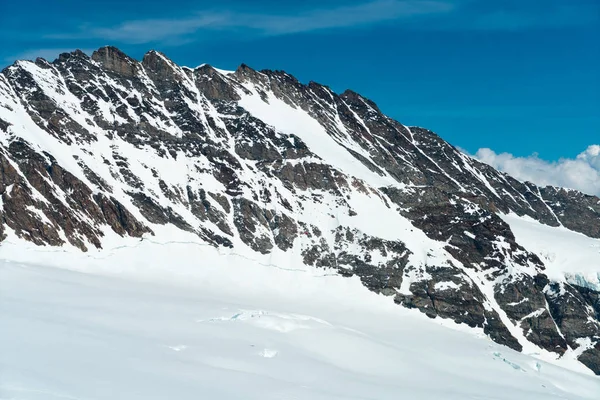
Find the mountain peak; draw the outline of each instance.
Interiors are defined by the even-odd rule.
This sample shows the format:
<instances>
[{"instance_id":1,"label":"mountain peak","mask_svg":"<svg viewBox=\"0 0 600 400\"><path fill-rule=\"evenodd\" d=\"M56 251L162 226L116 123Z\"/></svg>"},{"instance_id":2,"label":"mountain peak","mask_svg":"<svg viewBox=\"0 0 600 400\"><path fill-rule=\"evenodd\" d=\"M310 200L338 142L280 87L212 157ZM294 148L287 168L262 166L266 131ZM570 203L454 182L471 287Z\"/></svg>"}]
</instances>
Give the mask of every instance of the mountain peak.
<instances>
[{"instance_id":1,"label":"mountain peak","mask_svg":"<svg viewBox=\"0 0 600 400\"><path fill-rule=\"evenodd\" d=\"M243 63L238 66L234 73L237 78L244 79L254 79L259 77L261 73L244 63Z\"/></svg>"},{"instance_id":2,"label":"mountain peak","mask_svg":"<svg viewBox=\"0 0 600 400\"><path fill-rule=\"evenodd\" d=\"M104 46L93 52L91 59L100 64L109 71L130 78L135 76L139 68L139 63L135 60L127 55L119 49L113 46Z\"/></svg>"},{"instance_id":3,"label":"mountain peak","mask_svg":"<svg viewBox=\"0 0 600 400\"><path fill-rule=\"evenodd\" d=\"M369 99L350 89L347 89L339 96L351 103L362 102L366 104L372 108L379 113L382 113L376 103Z\"/></svg>"},{"instance_id":4,"label":"mountain peak","mask_svg":"<svg viewBox=\"0 0 600 400\"><path fill-rule=\"evenodd\" d=\"M144 68L163 77L172 77L178 67L177 65L162 53L155 50L151 50L144 55L142 62Z\"/></svg>"},{"instance_id":5,"label":"mountain peak","mask_svg":"<svg viewBox=\"0 0 600 400\"><path fill-rule=\"evenodd\" d=\"M113 58L123 59L123 60L127 59L131 59L130 57L118 48L114 46L107 45L99 48L93 52L92 57L100 58L104 57Z\"/></svg>"},{"instance_id":6,"label":"mountain peak","mask_svg":"<svg viewBox=\"0 0 600 400\"><path fill-rule=\"evenodd\" d=\"M55 61L59 63L63 63L76 60L81 61L87 61L91 58L81 50L79 49L74 50L76 51L61 53Z\"/></svg>"},{"instance_id":7,"label":"mountain peak","mask_svg":"<svg viewBox=\"0 0 600 400\"><path fill-rule=\"evenodd\" d=\"M163 53L159 51L155 50L150 50L144 54L142 61L143 64L150 64L158 62L165 63L174 64L172 65L176 64L171 60Z\"/></svg>"}]
</instances>

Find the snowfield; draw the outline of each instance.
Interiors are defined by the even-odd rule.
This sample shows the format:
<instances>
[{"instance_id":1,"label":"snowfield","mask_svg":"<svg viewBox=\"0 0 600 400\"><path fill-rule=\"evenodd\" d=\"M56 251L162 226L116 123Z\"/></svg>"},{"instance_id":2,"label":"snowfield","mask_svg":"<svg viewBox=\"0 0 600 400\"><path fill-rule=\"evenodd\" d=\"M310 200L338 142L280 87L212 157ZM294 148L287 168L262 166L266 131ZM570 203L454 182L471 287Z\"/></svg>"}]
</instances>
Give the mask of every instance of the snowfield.
<instances>
[{"instance_id":1,"label":"snowfield","mask_svg":"<svg viewBox=\"0 0 600 400\"><path fill-rule=\"evenodd\" d=\"M481 333L440 319L430 320L423 314L394 305L391 299L371 293L356 278L344 278L306 267L286 270L231 254L219 254L219 249L181 241L161 244L131 239L125 246L91 254L5 242L0 250L0 399L147 399L401 399L598 399L600 380L578 363L565 365L581 372L554 365L496 344Z\"/></svg>"},{"instance_id":2,"label":"snowfield","mask_svg":"<svg viewBox=\"0 0 600 400\"><path fill-rule=\"evenodd\" d=\"M507 215L500 215L510 226L517 241L531 251L538 255L546 267L545 273L552 279L556 281L566 280L570 283L600 291L600 239L595 239L562 227L553 227L543 224L526 216L520 217L512 213Z\"/></svg>"}]
</instances>

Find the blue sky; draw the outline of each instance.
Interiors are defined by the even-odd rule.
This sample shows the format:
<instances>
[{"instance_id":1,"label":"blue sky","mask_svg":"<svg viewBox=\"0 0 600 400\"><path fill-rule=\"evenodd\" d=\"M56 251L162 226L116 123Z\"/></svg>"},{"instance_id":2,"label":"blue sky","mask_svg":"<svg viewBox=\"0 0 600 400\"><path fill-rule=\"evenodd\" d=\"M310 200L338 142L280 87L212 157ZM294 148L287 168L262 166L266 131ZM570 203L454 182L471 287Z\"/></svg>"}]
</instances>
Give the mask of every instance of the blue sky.
<instances>
[{"instance_id":1,"label":"blue sky","mask_svg":"<svg viewBox=\"0 0 600 400\"><path fill-rule=\"evenodd\" d=\"M474 154L481 148L491 148L495 154L507 152L516 157L532 156L559 164L561 158L574 159L590 145L600 143L600 0L409 0L300 1L290 2L269 0L204 2L183 0L134 2L82 0L3 2L0 18L0 35L5 39L0 47L0 65L5 66L18 58L33 59L38 56L53 59L58 53L78 48L88 52L107 44L115 45L139 60L148 49L159 49L179 64L194 66L205 62L224 69L235 69L242 61L255 68L283 69L305 82L312 80L328 85L337 92L350 88L374 100L384 112L405 124L424 126L435 131L448 141Z\"/></svg>"}]
</instances>

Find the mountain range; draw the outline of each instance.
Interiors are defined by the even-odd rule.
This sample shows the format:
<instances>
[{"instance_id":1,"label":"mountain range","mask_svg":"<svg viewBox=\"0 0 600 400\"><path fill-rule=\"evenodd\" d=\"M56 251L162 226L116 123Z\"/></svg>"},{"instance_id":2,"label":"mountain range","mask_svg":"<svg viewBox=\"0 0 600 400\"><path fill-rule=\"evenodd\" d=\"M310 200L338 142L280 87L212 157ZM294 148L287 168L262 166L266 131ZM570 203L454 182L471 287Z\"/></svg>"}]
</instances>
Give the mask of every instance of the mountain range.
<instances>
[{"instance_id":1,"label":"mountain range","mask_svg":"<svg viewBox=\"0 0 600 400\"><path fill-rule=\"evenodd\" d=\"M158 51L150 51L139 61L108 45L93 52L91 57L78 50L60 55L56 60L18 61L0 72L0 247L16 241L89 253L132 239L168 241L173 232L182 232L207 245L285 269L312 266L334 275L358 278L367 289L388 298L399 306L418 310L429 317L447 319L481 331L493 341L521 352L557 359L575 359L600 376L600 198L573 190L522 182L471 157L426 128L406 126L385 115L374 102L349 89L340 94L317 82L302 83L285 71L255 70L242 63L235 71L224 71L205 64L192 68L179 66Z\"/></svg>"}]
</instances>

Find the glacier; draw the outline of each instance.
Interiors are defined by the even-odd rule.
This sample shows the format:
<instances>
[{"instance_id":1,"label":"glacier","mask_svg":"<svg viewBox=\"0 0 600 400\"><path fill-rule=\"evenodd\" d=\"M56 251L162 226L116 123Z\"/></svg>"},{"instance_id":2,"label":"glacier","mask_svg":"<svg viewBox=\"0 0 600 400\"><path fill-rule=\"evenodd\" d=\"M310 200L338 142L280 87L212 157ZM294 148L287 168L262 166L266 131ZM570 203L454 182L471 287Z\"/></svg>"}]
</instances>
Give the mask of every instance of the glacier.
<instances>
[{"instance_id":1,"label":"glacier","mask_svg":"<svg viewBox=\"0 0 600 400\"><path fill-rule=\"evenodd\" d=\"M251 261L217 254L190 244L170 244L167 252L163 244L141 243L97 257L28 251L29 262L6 260L6 251L0 264L0 320L0 398L37 400L125 398L134 400L216 398L225 399L466 399L598 399L600 381L578 363L559 366L493 343L484 334L438 318L432 321L419 312L398 307L386 297L369 291L356 279L327 275L321 270L282 270ZM202 256L202 265L189 263L189 256Z\"/></svg>"}]
</instances>

